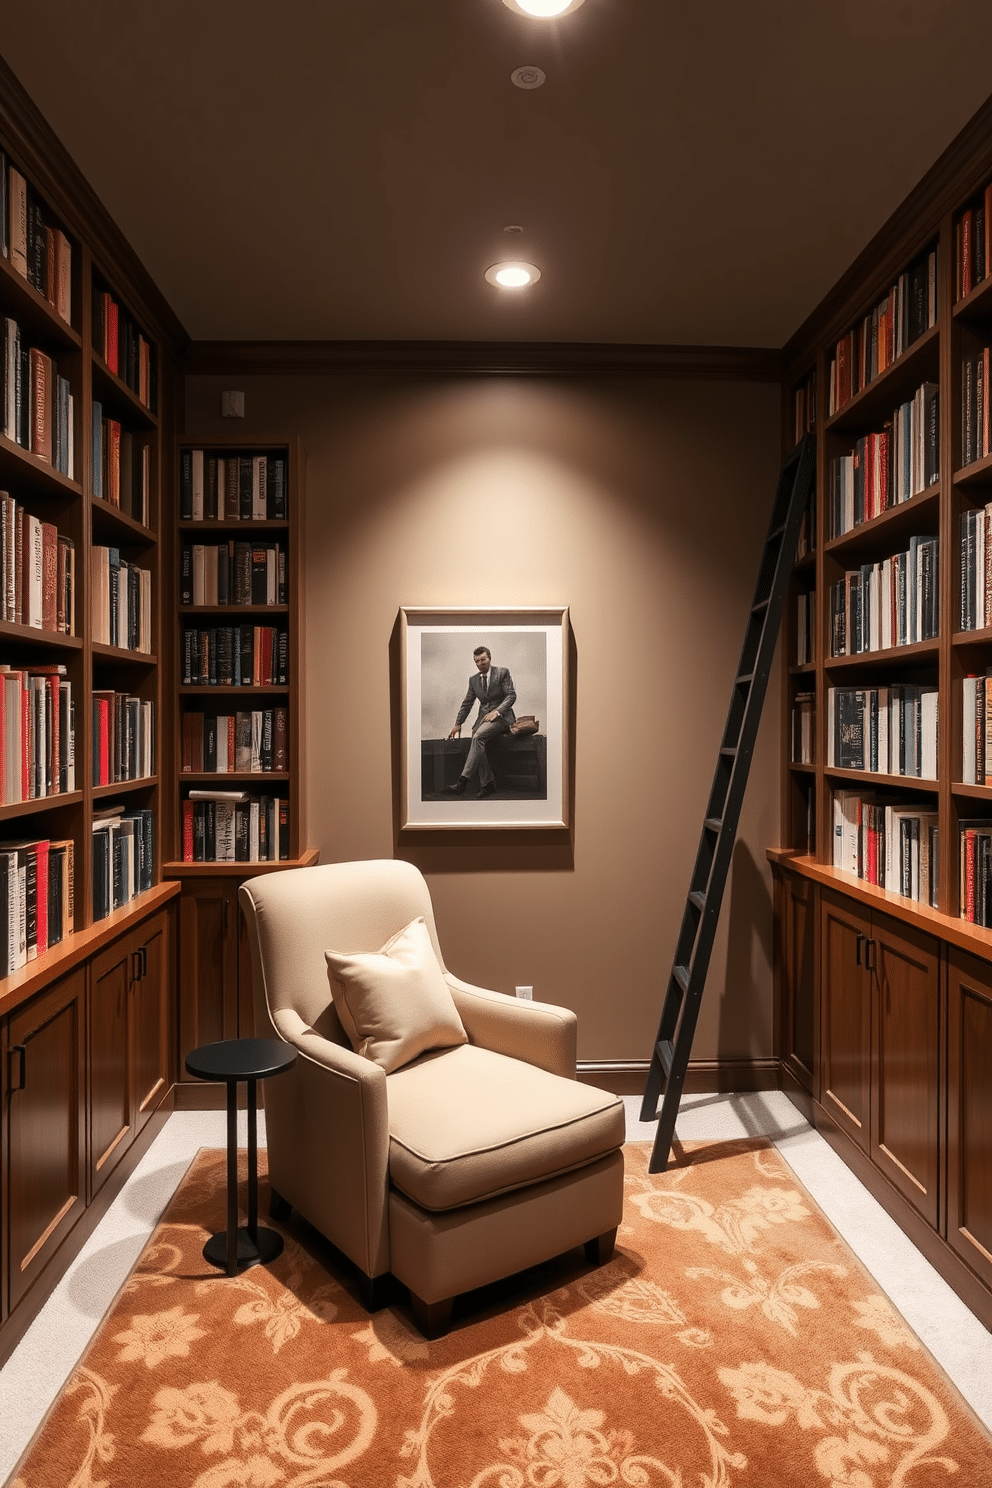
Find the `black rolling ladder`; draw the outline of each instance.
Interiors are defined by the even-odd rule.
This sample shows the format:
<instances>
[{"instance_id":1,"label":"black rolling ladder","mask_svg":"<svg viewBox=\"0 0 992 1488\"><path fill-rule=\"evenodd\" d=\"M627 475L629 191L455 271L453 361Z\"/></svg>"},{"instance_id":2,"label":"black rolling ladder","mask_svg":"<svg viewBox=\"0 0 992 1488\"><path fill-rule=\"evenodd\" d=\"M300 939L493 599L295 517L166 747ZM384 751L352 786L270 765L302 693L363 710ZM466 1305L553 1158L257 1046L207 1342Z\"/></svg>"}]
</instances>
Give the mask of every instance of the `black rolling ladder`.
<instances>
[{"instance_id":1,"label":"black rolling ladder","mask_svg":"<svg viewBox=\"0 0 992 1488\"><path fill-rule=\"evenodd\" d=\"M802 522L813 489L815 474L815 439L808 434L782 466L724 731L642 1103L641 1121L659 1120L649 1170L657 1173L667 1166L712 948L786 596Z\"/></svg>"}]
</instances>

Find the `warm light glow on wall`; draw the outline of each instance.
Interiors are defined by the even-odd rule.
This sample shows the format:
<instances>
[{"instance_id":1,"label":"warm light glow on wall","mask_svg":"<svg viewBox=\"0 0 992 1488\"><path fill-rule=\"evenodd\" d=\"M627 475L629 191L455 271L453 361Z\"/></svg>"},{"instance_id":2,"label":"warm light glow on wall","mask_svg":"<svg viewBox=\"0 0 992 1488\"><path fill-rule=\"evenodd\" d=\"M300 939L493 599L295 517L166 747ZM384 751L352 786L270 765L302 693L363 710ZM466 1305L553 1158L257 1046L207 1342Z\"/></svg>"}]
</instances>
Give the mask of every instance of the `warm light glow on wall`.
<instances>
[{"instance_id":1,"label":"warm light glow on wall","mask_svg":"<svg viewBox=\"0 0 992 1488\"><path fill-rule=\"evenodd\" d=\"M584 0L502 0L505 5L516 12L539 18L549 18L562 16L577 10Z\"/></svg>"}]
</instances>

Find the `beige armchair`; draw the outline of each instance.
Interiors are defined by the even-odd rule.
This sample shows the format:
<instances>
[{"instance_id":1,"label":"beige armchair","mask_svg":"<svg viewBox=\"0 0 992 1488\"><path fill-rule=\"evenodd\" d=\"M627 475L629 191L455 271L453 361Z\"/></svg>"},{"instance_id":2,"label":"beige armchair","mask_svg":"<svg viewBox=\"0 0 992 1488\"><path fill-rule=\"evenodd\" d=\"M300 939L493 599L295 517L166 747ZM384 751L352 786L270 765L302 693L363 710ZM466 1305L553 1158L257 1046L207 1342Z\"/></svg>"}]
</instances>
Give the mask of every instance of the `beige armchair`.
<instances>
[{"instance_id":1,"label":"beige armchair","mask_svg":"<svg viewBox=\"0 0 992 1488\"><path fill-rule=\"evenodd\" d=\"M609 1260L622 1210L624 1117L619 1098L575 1081L576 1019L571 1011L472 987L446 971L438 944L429 889L418 870L403 861L379 860L296 869L255 877L239 889L251 950L257 1035L266 1036L271 1029L300 1052L293 1070L264 1089L273 1217L296 1210L360 1268L364 1301L371 1310L383 1302L390 1272L410 1290L414 1317L422 1331L434 1336L448 1327L453 1297L582 1245L594 1264ZM352 1048L334 1004L324 951L377 952L422 916L438 966L464 1036L451 1047L422 1053L390 1072Z\"/></svg>"}]
</instances>

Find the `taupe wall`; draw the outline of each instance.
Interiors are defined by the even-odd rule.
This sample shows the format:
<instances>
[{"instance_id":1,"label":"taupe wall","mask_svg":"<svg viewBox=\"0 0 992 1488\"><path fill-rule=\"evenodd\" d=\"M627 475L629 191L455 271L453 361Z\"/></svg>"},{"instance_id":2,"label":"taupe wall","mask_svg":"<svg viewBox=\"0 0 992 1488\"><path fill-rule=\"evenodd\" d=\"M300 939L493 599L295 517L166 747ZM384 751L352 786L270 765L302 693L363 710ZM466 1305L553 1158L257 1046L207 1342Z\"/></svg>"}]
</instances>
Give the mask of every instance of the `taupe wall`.
<instances>
[{"instance_id":1,"label":"taupe wall","mask_svg":"<svg viewBox=\"0 0 992 1488\"><path fill-rule=\"evenodd\" d=\"M307 453L308 838L325 860L397 855L415 861L429 877L447 963L460 977L505 991L533 983L536 997L571 1005L580 1017L580 1059L618 1061L648 1058L674 947L779 464L779 393L775 385L639 380L600 382L530 379L397 380L365 377L192 378L187 391L187 436L301 434ZM571 833L538 837L398 833L394 786L396 702L390 691L398 607L561 604L570 606L577 664L574 817ZM778 840L778 677L773 675L693 1057L730 1059L768 1056L771 1052L771 884L763 849ZM238 385L247 393L245 421L220 420L220 390Z\"/></svg>"}]
</instances>

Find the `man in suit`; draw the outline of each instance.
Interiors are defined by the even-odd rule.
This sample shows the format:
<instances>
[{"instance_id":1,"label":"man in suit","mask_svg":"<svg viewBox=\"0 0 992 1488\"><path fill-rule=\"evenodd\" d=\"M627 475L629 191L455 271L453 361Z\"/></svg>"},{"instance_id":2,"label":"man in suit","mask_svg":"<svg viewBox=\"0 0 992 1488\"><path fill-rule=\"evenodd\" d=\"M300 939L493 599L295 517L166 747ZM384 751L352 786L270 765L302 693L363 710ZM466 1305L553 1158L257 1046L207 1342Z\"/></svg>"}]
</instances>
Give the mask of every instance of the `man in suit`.
<instances>
[{"instance_id":1,"label":"man in suit","mask_svg":"<svg viewBox=\"0 0 992 1488\"><path fill-rule=\"evenodd\" d=\"M459 708L454 726L447 737L460 738L461 727L477 702L479 709L466 762L457 781L446 788L449 794L462 795L474 775L478 774L480 787L478 794L481 799L492 795L495 789L495 780L487 755L486 744L488 740L507 731L516 718L512 709L517 695L508 668L492 666L488 647L480 646L472 653L478 672L470 677L465 698Z\"/></svg>"}]
</instances>

